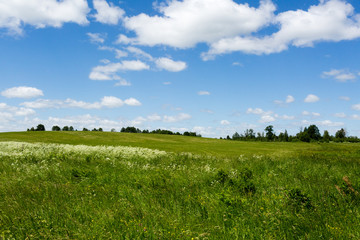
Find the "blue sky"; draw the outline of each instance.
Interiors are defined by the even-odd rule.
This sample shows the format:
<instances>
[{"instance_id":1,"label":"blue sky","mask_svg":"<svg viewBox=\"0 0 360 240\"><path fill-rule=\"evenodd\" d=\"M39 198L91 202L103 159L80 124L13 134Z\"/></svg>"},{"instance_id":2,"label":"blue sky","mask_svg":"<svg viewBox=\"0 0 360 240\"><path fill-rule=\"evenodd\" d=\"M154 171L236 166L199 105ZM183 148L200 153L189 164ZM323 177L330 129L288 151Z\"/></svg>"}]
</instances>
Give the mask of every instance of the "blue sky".
<instances>
[{"instance_id":1,"label":"blue sky","mask_svg":"<svg viewBox=\"0 0 360 240\"><path fill-rule=\"evenodd\" d=\"M273 125L277 133L287 130L294 135L301 128L315 123L321 131L329 130L331 134L344 127L350 135L360 136L360 102L359 91L360 68L358 59L360 55L360 2L353 0L290 1L282 0L245 1L221 0L124 1L106 0L16 0L12 1L0 0L0 131L23 131L42 122L49 131L53 125L71 126L77 129L100 127L108 131L113 128L119 131L122 127L131 126L151 130L159 128L177 131L195 131L207 137L222 137L251 128L261 133L267 125Z\"/></svg>"}]
</instances>

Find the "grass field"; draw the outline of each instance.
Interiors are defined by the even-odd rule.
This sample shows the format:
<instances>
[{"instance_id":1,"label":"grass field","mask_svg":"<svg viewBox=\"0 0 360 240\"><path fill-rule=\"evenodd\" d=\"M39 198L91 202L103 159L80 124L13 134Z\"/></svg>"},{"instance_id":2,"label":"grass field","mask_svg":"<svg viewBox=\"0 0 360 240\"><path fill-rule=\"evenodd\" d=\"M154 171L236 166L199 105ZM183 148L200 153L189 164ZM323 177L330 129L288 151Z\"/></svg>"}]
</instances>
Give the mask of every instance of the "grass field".
<instances>
[{"instance_id":1,"label":"grass field","mask_svg":"<svg viewBox=\"0 0 360 240\"><path fill-rule=\"evenodd\" d=\"M0 133L0 239L199 239L360 239L360 144L326 144L237 142L202 138L144 134L128 134L97 132L24 132L24 133Z\"/></svg>"}]
</instances>

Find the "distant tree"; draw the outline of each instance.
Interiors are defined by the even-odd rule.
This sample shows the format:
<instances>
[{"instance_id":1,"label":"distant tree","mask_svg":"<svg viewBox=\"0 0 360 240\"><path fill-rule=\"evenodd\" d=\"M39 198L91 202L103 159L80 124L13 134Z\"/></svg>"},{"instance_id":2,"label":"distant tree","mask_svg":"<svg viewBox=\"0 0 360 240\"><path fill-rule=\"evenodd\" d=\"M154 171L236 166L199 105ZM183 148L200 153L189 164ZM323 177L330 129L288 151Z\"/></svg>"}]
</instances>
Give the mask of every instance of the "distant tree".
<instances>
[{"instance_id":1,"label":"distant tree","mask_svg":"<svg viewBox=\"0 0 360 240\"><path fill-rule=\"evenodd\" d=\"M326 130L325 129L323 136L323 141L328 143L330 140L330 136L328 131Z\"/></svg>"},{"instance_id":2,"label":"distant tree","mask_svg":"<svg viewBox=\"0 0 360 240\"><path fill-rule=\"evenodd\" d=\"M289 141L289 136L287 130L285 130L284 135L284 141L287 142Z\"/></svg>"},{"instance_id":3,"label":"distant tree","mask_svg":"<svg viewBox=\"0 0 360 240\"><path fill-rule=\"evenodd\" d=\"M99 128L98 131L103 132L103 129L101 128Z\"/></svg>"},{"instance_id":4,"label":"distant tree","mask_svg":"<svg viewBox=\"0 0 360 240\"><path fill-rule=\"evenodd\" d=\"M89 129L85 128L84 127L82 131L89 131Z\"/></svg>"},{"instance_id":5,"label":"distant tree","mask_svg":"<svg viewBox=\"0 0 360 240\"><path fill-rule=\"evenodd\" d=\"M69 131L74 131L74 130L73 126L70 126L69 129Z\"/></svg>"},{"instance_id":6,"label":"distant tree","mask_svg":"<svg viewBox=\"0 0 360 240\"><path fill-rule=\"evenodd\" d=\"M239 140L240 138L240 136L238 132L235 132L232 137L233 140Z\"/></svg>"},{"instance_id":7,"label":"distant tree","mask_svg":"<svg viewBox=\"0 0 360 240\"><path fill-rule=\"evenodd\" d=\"M62 129L62 131L69 131L69 127L68 126L64 126Z\"/></svg>"},{"instance_id":8,"label":"distant tree","mask_svg":"<svg viewBox=\"0 0 360 240\"><path fill-rule=\"evenodd\" d=\"M254 139L255 137L255 133L253 129L246 129L244 133L246 139Z\"/></svg>"},{"instance_id":9,"label":"distant tree","mask_svg":"<svg viewBox=\"0 0 360 240\"><path fill-rule=\"evenodd\" d=\"M35 131L45 131L45 126L43 124L39 124L36 129Z\"/></svg>"},{"instance_id":10,"label":"distant tree","mask_svg":"<svg viewBox=\"0 0 360 240\"><path fill-rule=\"evenodd\" d=\"M228 134L226 138L227 140L231 140L230 136Z\"/></svg>"},{"instance_id":11,"label":"distant tree","mask_svg":"<svg viewBox=\"0 0 360 240\"><path fill-rule=\"evenodd\" d=\"M336 132L335 137L337 139L344 140L346 137L346 131L342 128Z\"/></svg>"},{"instance_id":12,"label":"distant tree","mask_svg":"<svg viewBox=\"0 0 360 240\"><path fill-rule=\"evenodd\" d=\"M270 125L265 128L266 136L266 137L268 141L272 141L275 137L274 130L273 131L273 127L274 126Z\"/></svg>"},{"instance_id":13,"label":"distant tree","mask_svg":"<svg viewBox=\"0 0 360 240\"><path fill-rule=\"evenodd\" d=\"M99 131L95 128L93 129L91 130L93 131Z\"/></svg>"},{"instance_id":14,"label":"distant tree","mask_svg":"<svg viewBox=\"0 0 360 240\"><path fill-rule=\"evenodd\" d=\"M61 131L61 128L58 126L53 126L52 129L52 131Z\"/></svg>"},{"instance_id":15,"label":"distant tree","mask_svg":"<svg viewBox=\"0 0 360 240\"><path fill-rule=\"evenodd\" d=\"M307 132L309 136L310 140L315 140L317 141L321 139L321 135L317 126L315 125L311 125L307 128Z\"/></svg>"},{"instance_id":16,"label":"distant tree","mask_svg":"<svg viewBox=\"0 0 360 240\"><path fill-rule=\"evenodd\" d=\"M282 142L286 141L285 140L285 134L281 132L278 137L278 140Z\"/></svg>"},{"instance_id":17,"label":"distant tree","mask_svg":"<svg viewBox=\"0 0 360 240\"><path fill-rule=\"evenodd\" d=\"M31 127L30 131L35 131L35 128L33 127Z\"/></svg>"},{"instance_id":18,"label":"distant tree","mask_svg":"<svg viewBox=\"0 0 360 240\"><path fill-rule=\"evenodd\" d=\"M113 128L112 127L111 132L116 132L116 130L117 129Z\"/></svg>"}]
</instances>

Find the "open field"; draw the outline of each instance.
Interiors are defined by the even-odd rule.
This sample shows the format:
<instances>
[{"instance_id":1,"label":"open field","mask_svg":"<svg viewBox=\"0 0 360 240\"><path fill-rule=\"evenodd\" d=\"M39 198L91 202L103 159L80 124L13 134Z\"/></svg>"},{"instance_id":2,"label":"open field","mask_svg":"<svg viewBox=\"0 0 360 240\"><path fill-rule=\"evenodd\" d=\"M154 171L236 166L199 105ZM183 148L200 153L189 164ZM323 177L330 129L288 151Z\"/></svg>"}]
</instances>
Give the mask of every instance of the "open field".
<instances>
[{"instance_id":1,"label":"open field","mask_svg":"<svg viewBox=\"0 0 360 240\"><path fill-rule=\"evenodd\" d=\"M11 239L200 239L360 239L360 144L258 143L228 141L190 137L142 134L134 134L79 132L60 133L46 132L0 133L0 238Z\"/></svg>"},{"instance_id":2,"label":"open field","mask_svg":"<svg viewBox=\"0 0 360 240\"><path fill-rule=\"evenodd\" d=\"M24 132L0 133L0 141L13 141L28 142L59 143L64 144L98 146L98 145L111 146L127 146L140 147L163 150L169 152L179 153L184 152L190 152L195 154L216 156L221 157L237 157L240 155L267 154L280 155L303 151L307 152L312 151L327 151L325 152L333 151L337 152L348 148L346 144L311 144L299 142L295 143L277 142L246 142L222 140L217 139L169 135L147 134L117 133L101 132L38 132ZM353 147L360 149L360 145L350 145Z\"/></svg>"}]
</instances>

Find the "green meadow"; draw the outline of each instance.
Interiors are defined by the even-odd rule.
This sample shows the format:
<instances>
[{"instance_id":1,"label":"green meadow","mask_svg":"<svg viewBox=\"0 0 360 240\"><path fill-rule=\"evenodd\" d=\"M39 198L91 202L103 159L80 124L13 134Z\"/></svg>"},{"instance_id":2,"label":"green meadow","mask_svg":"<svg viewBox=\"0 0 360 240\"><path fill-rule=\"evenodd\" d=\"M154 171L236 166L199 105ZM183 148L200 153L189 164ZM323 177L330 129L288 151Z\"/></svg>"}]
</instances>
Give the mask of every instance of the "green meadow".
<instances>
[{"instance_id":1,"label":"green meadow","mask_svg":"<svg viewBox=\"0 0 360 240\"><path fill-rule=\"evenodd\" d=\"M269 142L243 142L181 136L95 132L20 132L16 133L0 133L0 239L360 239L360 145L345 143L291 143Z\"/></svg>"}]
</instances>

